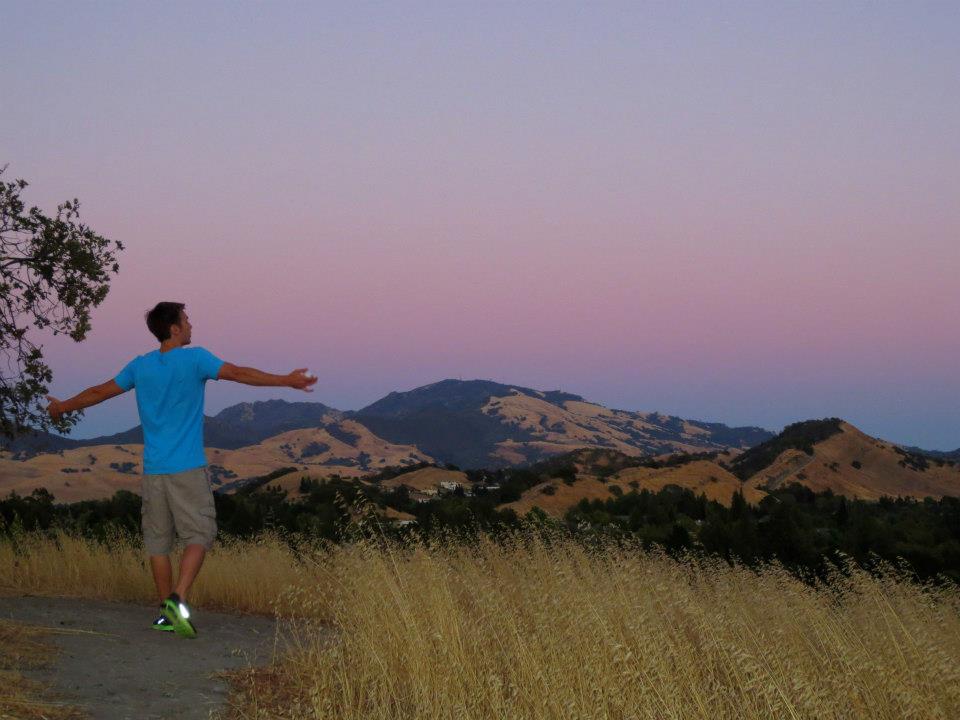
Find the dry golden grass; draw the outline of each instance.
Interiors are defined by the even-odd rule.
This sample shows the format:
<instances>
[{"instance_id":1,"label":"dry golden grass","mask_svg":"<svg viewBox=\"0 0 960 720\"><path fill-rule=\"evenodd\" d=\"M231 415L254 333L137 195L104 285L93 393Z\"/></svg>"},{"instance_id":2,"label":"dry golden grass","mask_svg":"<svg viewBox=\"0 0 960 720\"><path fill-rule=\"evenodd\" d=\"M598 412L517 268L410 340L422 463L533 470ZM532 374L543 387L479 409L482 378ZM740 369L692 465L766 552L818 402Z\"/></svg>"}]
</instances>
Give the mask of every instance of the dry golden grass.
<instances>
[{"instance_id":1,"label":"dry golden grass","mask_svg":"<svg viewBox=\"0 0 960 720\"><path fill-rule=\"evenodd\" d=\"M44 667L50 663L55 653L53 647L42 639L47 633L44 629L25 626L0 619L0 719L4 720L16 718L22 720L72 720L86 717L81 711L58 701L51 696L48 688L42 684L25 678L22 674L24 670Z\"/></svg>"},{"instance_id":2,"label":"dry golden grass","mask_svg":"<svg viewBox=\"0 0 960 720\"><path fill-rule=\"evenodd\" d=\"M892 568L879 578L857 570L816 587L805 585L775 564L758 571L691 557L681 562L637 547L601 544L590 549L551 530L542 535L519 531L500 544L487 537L464 543L448 536L409 544L365 540L304 550L299 558L275 538L226 546L213 552L197 586L196 604L259 611L272 607L302 617L292 648L275 666L238 675L231 713L236 718L444 719L529 718L960 718L960 592L955 588L913 584ZM61 540L62 549L26 543L14 569L8 549L0 551L0 576L13 570L31 591L98 593L97 597L148 596L149 579L133 549L115 550ZM70 584L51 571L70 560Z\"/></svg>"},{"instance_id":3,"label":"dry golden grass","mask_svg":"<svg viewBox=\"0 0 960 720\"><path fill-rule=\"evenodd\" d=\"M582 500L605 500L614 498L610 488L617 487L626 494L632 490L627 483L614 480L603 481L595 477L583 474L578 477L575 483L568 485L560 479L552 479L538 484L524 491L518 500L498 505L497 510L513 509L521 518L536 506L555 519L562 519L567 511L574 507Z\"/></svg>"},{"instance_id":4,"label":"dry golden grass","mask_svg":"<svg viewBox=\"0 0 960 720\"><path fill-rule=\"evenodd\" d=\"M914 585L894 573L878 580L858 571L818 589L806 586L775 565L760 572L692 558L683 563L635 548L588 550L557 535L552 543L518 535L509 544L436 542L407 548L363 543L340 549L314 563L315 588L299 591L302 608L340 630L340 641L327 647L312 641L309 631L281 669L289 692L268 707L238 700L236 717L432 718L954 718L960 716L960 597L956 591ZM257 674L251 675L240 698L257 697Z\"/></svg>"},{"instance_id":5,"label":"dry golden grass","mask_svg":"<svg viewBox=\"0 0 960 720\"><path fill-rule=\"evenodd\" d=\"M140 541L120 534L106 544L63 533L48 537L38 534L25 533L14 542L0 542L0 590L9 593L82 597L131 602L153 602L157 600L151 574ZM276 535L265 534L252 541L226 540L217 543L205 559L201 574L191 593L190 602L200 607L269 615L275 611L274 602L289 584L297 585L299 578L293 550Z\"/></svg>"},{"instance_id":6,"label":"dry golden grass","mask_svg":"<svg viewBox=\"0 0 960 720\"><path fill-rule=\"evenodd\" d=\"M689 489L696 495L704 494L708 500L716 501L728 507L731 505L734 492L741 491L749 504L757 504L768 494L764 491L745 484L716 462L705 460L697 460L680 465L660 468L648 468L640 467L621 470L611 477L610 481L618 482L626 493L630 491L629 482L636 481L640 490L646 488L655 494L670 484Z\"/></svg>"},{"instance_id":7,"label":"dry golden grass","mask_svg":"<svg viewBox=\"0 0 960 720\"><path fill-rule=\"evenodd\" d=\"M412 489L420 491L432 489L439 490L441 482L456 482L469 487L469 482L466 473L437 467L427 467L384 480L379 483L382 488L392 489L404 485Z\"/></svg>"},{"instance_id":8,"label":"dry golden grass","mask_svg":"<svg viewBox=\"0 0 960 720\"><path fill-rule=\"evenodd\" d=\"M497 510L512 509L521 517L536 506L555 519L562 519L566 513L582 500L606 500L614 498L611 488L617 487L625 494L635 490L647 489L655 494L670 484L691 490L695 495L704 494L708 500L713 500L730 507L735 491L742 491L748 503L756 504L768 493L755 487L746 485L724 468L715 462L702 460L661 468L635 467L623 469L608 477L602 479L584 472L579 473L576 481L569 485L558 479L547 480L525 490L518 500L498 505Z\"/></svg>"}]
</instances>

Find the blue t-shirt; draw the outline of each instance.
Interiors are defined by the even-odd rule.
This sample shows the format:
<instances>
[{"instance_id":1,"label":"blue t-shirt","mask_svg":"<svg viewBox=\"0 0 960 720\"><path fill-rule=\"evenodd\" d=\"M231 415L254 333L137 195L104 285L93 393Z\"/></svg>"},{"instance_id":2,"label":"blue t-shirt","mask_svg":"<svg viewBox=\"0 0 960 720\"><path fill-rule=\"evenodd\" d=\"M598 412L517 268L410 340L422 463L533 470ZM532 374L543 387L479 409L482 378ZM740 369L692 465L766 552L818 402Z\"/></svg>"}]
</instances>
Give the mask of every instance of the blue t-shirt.
<instances>
[{"instance_id":1,"label":"blue t-shirt","mask_svg":"<svg viewBox=\"0 0 960 720\"><path fill-rule=\"evenodd\" d=\"M216 377L224 361L202 347L178 347L162 353L158 349L139 356L130 361L113 380L125 391L135 387L137 404L144 437L143 474L161 474L174 473L207 465L203 441L203 418L205 382Z\"/></svg>"}]
</instances>

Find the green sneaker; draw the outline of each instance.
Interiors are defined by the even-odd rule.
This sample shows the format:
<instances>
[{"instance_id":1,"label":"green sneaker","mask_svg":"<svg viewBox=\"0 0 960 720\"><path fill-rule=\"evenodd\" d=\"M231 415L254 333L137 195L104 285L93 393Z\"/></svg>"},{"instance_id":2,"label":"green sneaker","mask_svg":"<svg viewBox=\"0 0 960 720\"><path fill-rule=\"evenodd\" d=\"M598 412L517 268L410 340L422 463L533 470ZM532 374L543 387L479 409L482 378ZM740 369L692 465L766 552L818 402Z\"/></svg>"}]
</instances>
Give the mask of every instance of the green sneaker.
<instances>
[{"instance_id":1,"label":"green sneaker","mask_svg":"<svg viewBox=\"0 0 960 720\"><path fill-rule=\"evenodd\" d=\"M155 630L167 632L174 632L174 627L173 625L162 612L163 605L161 608L161 614L152 622L152 628Z\"/></svg>"},{"instance_id":2,"label":"green sneaker","mask_svg":"<svg viewBox=\"0 0 960 720\"><path fill-rule=\"evenodd\" d=\"M191 621L191 612L189 606L183 601L179 597L176 593L172 593L164 602L163 609L163 613L166 618L172 625L174 632L181 637L190 638L196 638L197 634L196 628Z\"/></svg>"}]
</instances>

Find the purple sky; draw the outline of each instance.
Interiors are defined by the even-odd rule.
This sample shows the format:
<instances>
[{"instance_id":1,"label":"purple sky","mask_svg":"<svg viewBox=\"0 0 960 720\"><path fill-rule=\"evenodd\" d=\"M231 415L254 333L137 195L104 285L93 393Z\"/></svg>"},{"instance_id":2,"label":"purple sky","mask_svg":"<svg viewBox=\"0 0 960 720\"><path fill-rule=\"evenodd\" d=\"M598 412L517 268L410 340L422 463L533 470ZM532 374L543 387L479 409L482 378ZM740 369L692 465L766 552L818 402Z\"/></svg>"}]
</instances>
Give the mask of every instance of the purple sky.
<instances>
[{"instance_id":1,"label":"purple sky","mask_svg":"<svg viewBox=\"0 0 960 720\"><path fill-rule=\"evenodd\" d=\"M556 3L223 4L3 3L4 110L0 115L0 165L31 183L25 200L51 210L63 199L80 197L83 219L99 232L126 245L107 301L93 312L93 331L84 343L38 335L55 375L51 393L63 399L113 376L129 358L155 348L142 314L160 299L187 302L195 341L229 361L277 373L308 366L321 376L315 393L208 383L207 413L241 401L278 397L356 409L388 393L456 376L573 392L608 406L779 429L793 420L838 415L886 439L940 449L960 447L960 340L956 324L960 302L960 3L560 4ZM73 436L91 437L137 424L134 392L89 409Z\"/></svg>"}]
</instances>

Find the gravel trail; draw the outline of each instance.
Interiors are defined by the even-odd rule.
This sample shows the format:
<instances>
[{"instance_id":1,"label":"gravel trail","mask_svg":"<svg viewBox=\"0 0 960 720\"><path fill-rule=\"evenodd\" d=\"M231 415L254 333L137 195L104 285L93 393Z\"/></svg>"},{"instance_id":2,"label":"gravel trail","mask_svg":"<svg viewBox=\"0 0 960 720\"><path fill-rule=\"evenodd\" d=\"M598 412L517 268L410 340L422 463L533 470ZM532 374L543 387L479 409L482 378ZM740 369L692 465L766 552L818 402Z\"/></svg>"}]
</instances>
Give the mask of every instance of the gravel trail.
<instances>
[{"instance_id":1,"label":"gravel trail","mask_svg":"<svg viewBox=\"0 0 960 720\"><path fill-rule=\"evenodd\" d=\"M61 650L48 669L26 672L26 676L51 684L64 701L77 706L96 720L208 720L211 711L223 708L230 688L226 682L213 676L216 671L270 663L275 651L283 649L283 642L277 638L275 619L224 614L193 608L199 637L187 640L149 627L158 610L155 606L82 599L30 596L26 597L0 597L0 618L59 631L47 638Z\"/></svg>"}]
</instances>

